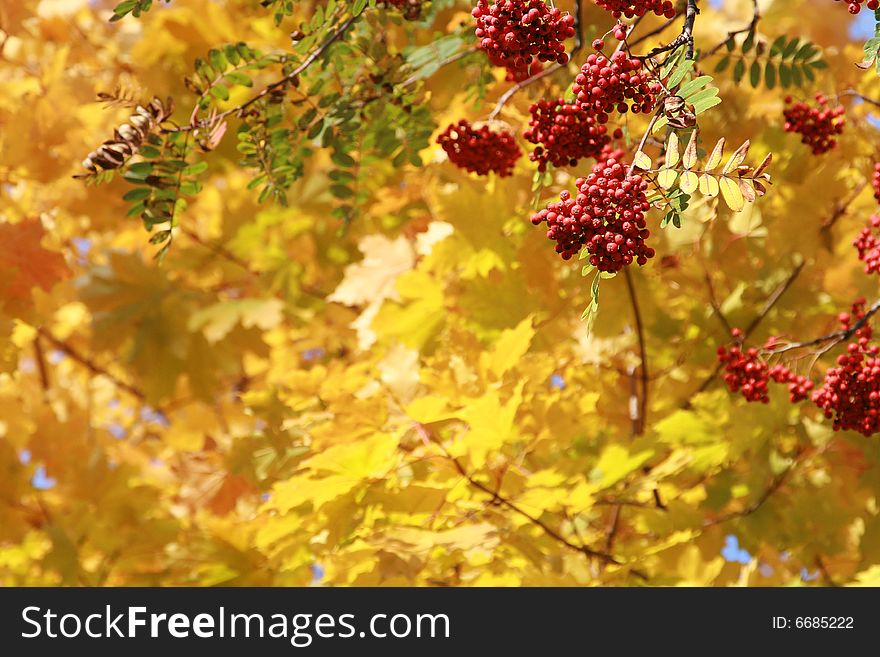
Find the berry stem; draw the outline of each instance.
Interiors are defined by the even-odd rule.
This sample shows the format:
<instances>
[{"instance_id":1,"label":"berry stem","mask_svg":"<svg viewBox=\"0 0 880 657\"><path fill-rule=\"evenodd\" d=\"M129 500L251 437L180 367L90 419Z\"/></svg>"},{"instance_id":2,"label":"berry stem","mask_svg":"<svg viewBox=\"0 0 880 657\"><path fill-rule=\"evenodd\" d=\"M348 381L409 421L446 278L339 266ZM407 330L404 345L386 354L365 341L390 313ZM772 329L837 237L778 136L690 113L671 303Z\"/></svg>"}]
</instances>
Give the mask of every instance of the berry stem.
<instances>
[{"instance_id":1,"label":"berry stem","mask_svg":"<svg viewBox=\"0 0 880 657\"><path fill-rule=\"evenodd\" d=\"M873 315L880 311L880 299L873 302L865 311L864 315L851 325L849 328L840 330L811 340L784 344L778 348L774 348L769 352L775 355L797 349L823 345L823 351L827 351L837 344L846 340L851 337L870 320Z\"/></svg>"}]
</instances>

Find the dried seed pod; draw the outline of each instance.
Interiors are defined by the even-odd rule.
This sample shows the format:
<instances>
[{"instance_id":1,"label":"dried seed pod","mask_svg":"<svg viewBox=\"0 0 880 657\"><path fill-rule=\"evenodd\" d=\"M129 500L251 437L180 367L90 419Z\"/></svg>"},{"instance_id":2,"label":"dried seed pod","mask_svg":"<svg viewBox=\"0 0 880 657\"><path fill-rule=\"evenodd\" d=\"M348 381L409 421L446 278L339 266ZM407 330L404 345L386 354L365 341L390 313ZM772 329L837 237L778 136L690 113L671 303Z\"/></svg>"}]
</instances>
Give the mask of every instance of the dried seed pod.
<instances>
[{"instance_id":1,"label":"dried seed pod","mask_svg":"<svg viewBox=\"0 0 880 657\"><path fill-rule=\"evenodd\" d=\"M96 174L101 171L119 168L138 151L145 140L158 126L169 118L173 111L173 103L170 98L165 102L155 96L146 107L137 105L127 122L114 129L113 138L105 142L83 160L82 165L89 173L78 177L85 177Z\"/></svg>"}]
</instances>

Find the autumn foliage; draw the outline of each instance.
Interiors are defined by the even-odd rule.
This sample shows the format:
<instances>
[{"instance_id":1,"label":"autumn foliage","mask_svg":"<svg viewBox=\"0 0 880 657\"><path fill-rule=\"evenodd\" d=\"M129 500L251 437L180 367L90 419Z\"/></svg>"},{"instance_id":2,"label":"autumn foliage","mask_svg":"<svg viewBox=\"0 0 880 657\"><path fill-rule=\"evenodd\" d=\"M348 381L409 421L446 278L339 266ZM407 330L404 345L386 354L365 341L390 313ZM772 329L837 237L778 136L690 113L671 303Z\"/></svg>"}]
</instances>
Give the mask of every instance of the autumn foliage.
<instances>
[{"instance_id":1,"label":"autumn foliage","mask_svg":"<svg viewBox=\"0 0 880 657\"><path fill-rule=\"evenodd\" d=\"M880 584L880 358L871 326L879 307L878 23L873 2L769 0L724 2L556 1L18 0L0 7L0 585L397 585L401 586L678 585L841 585ZM867 34L850 31L857 11Z\"/></svg>"}]
</instances>

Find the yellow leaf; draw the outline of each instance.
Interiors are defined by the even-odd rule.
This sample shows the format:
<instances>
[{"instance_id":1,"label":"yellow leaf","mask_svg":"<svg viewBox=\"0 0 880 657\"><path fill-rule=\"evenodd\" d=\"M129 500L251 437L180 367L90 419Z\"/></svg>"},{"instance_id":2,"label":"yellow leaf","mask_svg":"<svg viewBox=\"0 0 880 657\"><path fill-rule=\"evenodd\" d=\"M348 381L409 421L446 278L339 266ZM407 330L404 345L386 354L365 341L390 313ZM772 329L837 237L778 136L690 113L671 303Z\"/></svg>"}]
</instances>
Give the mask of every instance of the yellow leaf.
<instances>
[{"instance_id":1,"label":"yellow leaf","mask_svg":"<svg viewBox=\"0 0 880 657\"><path fill-rule=\"evenodd\" d=\"M518 324L516 328L503 331L499 339L490 353L485 355L488 357L480 360L488 360L488 368L496 377L500 378L519 361L528 350L535 332L532 326L532 317L530 316Z\"/></svg>"},{"instance_id":2,"label":"yellow leaf","mask_svg":"<svg viewBox=\"0 0 880 657\"><path fill-rule=\"evenodd\" d=\"M679 145L679 140L676 132L672 131L669 135L667 146L666 155L665 166L673 169L680 160Z\"/></svg>"},{"instance_id":3,"label":"yellow leaf","mask_svg":"<svg viewBox=\"0 0 880 657\"><path fill-rule=\"evenodd\" d=\"M478 469L484 466L489 454L498 450L505 444L516 440L519 436L518 428L514 420L522 400L522 391L525 381L521 381L507 402L502 403L497 390L489 390L482 396L474 400L456 415L469 424L468 429L459 439L454 442L449 451L453 456L466 456L473 467Z\"/></svg>"},{"instance_id":4,"label":"yellow leaf","mask_svg":"<svg viewBox=\"0 0 880 657\"><path fill-rule=\"evenodd\" d=\"M633 166L645 170L650 170L652 163L651 158L646 154L642 151L638 151L635 155L633 159Z\"/></svg>"},{"instance_id":5,"label":"yellow leaf","mask_svg":"<svg viewBox=\"0 0 880 657\"><path fill-rule=\"evenodd\" d=\"M715 146L705 165L705 171L711 171L719 164L723 156L725 140L722 136L718 141Z\"/></svg>"},{"instance_id":6,"label":"yellow leaf","mask_svg":"<svg viewBox=\"0 0 880 657\"><path fill-rule=\"evenodd\" d=\"M679 183L679 188L687 194L692 194L697 189L699 182L697 174L691 171L684 171L681 175Z\"/></svg>"},{"instance_id":7,"label":"yellow leaf","mask_svg":"<svg viewBox=\"0 0 880 657\"><path fill-rule=\"evenodd\" d=\"M719 182L720 190L725 202L733 211L738 212L742 210L744 206L744 198L739 186L735 180L727 177L722 177Z\"/></svg>"},{"instance_id":8,"label":"yellow leaf","mask_svg":"<svg viewBox=\"0 0 880 657\"><path fill-rule=\"evenodd\" d=\"M704 173L700 176L699 183L699 189L702 194L711 198L713 198L719 194L719 184L717 179L712 175Z\"/></svg>"},{"instance_id":9,"label":"yellow leaf","mask_svg":"<svg viewBox=\"0 0 880 657\"><path fill-rule=\"evenodd\" d=\"M698 130L694 129L691 134L688 144L682 157L682 164L685 169L691 169L697 162L697 142Z\"/></svg>"},{"instance_id":10,"label":"yellow leaf","mask_svg":"<svg viewBox=\"0 0 880 657\"><path fill-rule=\"evenodd\" d=\"M590 480L599 488L606 488L612 486L645 463L654 453L650 450L643 450L631 455L628 449L620 445L612 444L604 449L596 465L590 474Z\"/></svg>"},{"instance_id":11,"label":"yellow leaf","mask_svg":"<svg viewBox=\"0 0 880 657\"><path fill-rule=\"evenodd\" d=\"M657 181L660 186L665 189L671 188L675 183L679 173L673 169L668 169L664 168L659 171L657 175Z\"/></svg>"},{"instance_id":12,"label":"yellow leaf","mask_svg":"<svg viewBox=\"0 0 880 657\"><path fill-rule=\"evenodd\" d=\"M746 140L732 155L723 169L721 174L726 174L732 171L743 162L748 152L750 145L750 140Z\"/></svg>"}]
</instances>

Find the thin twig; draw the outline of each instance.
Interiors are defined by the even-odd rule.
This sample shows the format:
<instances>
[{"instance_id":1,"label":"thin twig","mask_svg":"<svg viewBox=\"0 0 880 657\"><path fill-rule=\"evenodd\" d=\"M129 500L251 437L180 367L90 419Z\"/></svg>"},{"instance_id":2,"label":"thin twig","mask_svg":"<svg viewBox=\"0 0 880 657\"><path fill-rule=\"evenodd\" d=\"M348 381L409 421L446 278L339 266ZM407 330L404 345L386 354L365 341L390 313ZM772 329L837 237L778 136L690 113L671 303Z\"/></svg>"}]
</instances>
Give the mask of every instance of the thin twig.
<instances>
[{"instance_id":1,"label":"thin twig","mask_svg":"<svg viewBox=\"0 0 880 657\"><path fill-rule=\"evenodd\" d=\"M117 377L104 368L99 365L89 358L82 355L76 349L66 342L56 337L43 327L38 327L38 334L43 337L54 346L65 353L71 358L88 369L95 375L104 376L114 383L115 386L128 393L141 401L145 401L145 395L141 390Z\"/></svg>"},{"instance_id":2,"label":"thin twig","mask_svg":"<svg viewBox=\"0 0 880 657\"><path fill-rule=\"evenodd\" d=\"M471 47L460 51L448 57L437 62L434 72L450 64L460 60L467 56L477 52L480 50L476 47ZM414 74L399 84L402 86L408 86L424 78L417 74Z\"/></svg>"},{"instance_id":3,"label":"thin twig","mask_svg":"<svg viewBox=\"0 0 880 657\"><path fill-rule=\"evenodd\" d=\"M696 4L696 0L687 0L687 5L685 14L685 18L682 30L678 37L668 44L664 46L657 47L648 53L647 58L651 58L664 52L675 50L682 45L686 45L687 49L684 57L689 60L694 59L694 38L693 33L696 16L701 12Z\"/></svg>"},{"instance_id":4,"label":"thin twig","mask_svg":"<svg viewBox=\"0 0 880 657\"><path fill-rule=\"evenodd\" d=\"M677 14L677 15L669 19L661 25L636 39L628 43L629 48L633 48L648 39L661 33L667 29L677 21L679 17L684 14Z\"/></svg>"},{"instance_id":5,"label":"thin twig","mask_svg":"<svg viewBox=\"0 0 880 657\"><path fill-rule=\"evenodd\" d=\"M770 311L794 282L802 271L806 262L802 260L792 271L786 279L774 291L767 300L761 310L748 326L743 333L743 339L748 338L766 317ZM714 369L710 374L701 384L681 405L682 410L691 408L691 400L694 396L707 390L717 378L725 366L721 363L717 363Z\"/></svg>"},{"instance_id":6,"label":"thin twig","mask_svg":"<svg viewBox=\"0 0 880 657\"><path fill-rule=\"evenodd\" d=\"M268 85L248 100L237 106L224 111L214 117L214 121L220 121L233 114L241 115L247 108L269 95L275 90L288 84L300 75L324 54L331 45L341 38L353 23L357 20L358 16L351 16L336 29L318 48L308 55L304 61L292 71L280 79ZM203 120L184 126L167 131L171 132L191 131L205 126L207 122Z\"/></svg>"},{"instance_id":7,"label":"thin twig","mask_svg":"<svg viewBox=\"0 0 880 657\"><path fill-rule=\"evenodd\" d=\"M779 490L794 469L797 462L796 460L784 470L773 478L770 484L753 503L742 509L737 511L733 511L716 518L706 519L704 522L704 527L709 527L724 523L733 519L745 517L754 513L760 509L775 492Z\"/></svg>"},{"instance_id":8,"label":"thin twig","mask_svg":"<svg viewBox=\"0 0 880 657\"><path fill-rule=\"evenodd\" d=\"M753 15L749 23L746 27L729 32L727 37L709 50L701 56L708 56L712 55L725 46L726 43L740 34L754 31L761 17L758 6L757 0L752 0L753 6Z\"/></svg>"},{"instance_id":9,"label":"thin twig","mask_svg":"<svg viewBox=\"0 0 880 657\"><path fill-rule=\"evenodd\" d=\"M637 427L636 435L642 434L646 425L649 389L649 375L647 354L643 322L637 297L629 268L624 268L624 275L633 311L638 343L640 359L640 370L641 392L639 402L639 421Z\"/></svg>"},{"instance_id":10,"label":"thin twig","mask_svg":"<svg viewBox=\"0 0 880 657\"><path fill-rule=\"evenodd\" d=\"M44 393L48 392L51 386L43 350L40 339L39 331L33 341L36 362L40 378L41 386Z\"/></svg>"},{"instance_id":11,"label":"thin twig","mask_svg":"<svg viewBox=\"0 0 880 657\"><path fill-rule=\"evenodd\" d=\"M880 101L870 97L864 95L857 91L853 89L848 89L837 93L837 97L852 97L857 98L863 101L876 107L880 107Z\"/></svg>"},{"instance_id":12,"label":"thin twig","mask_svg":"<svg viewBox=\"0 0 880 657\"><path fill-rule=\"evenodd\" d=\"M788 351L810 347L824 345L823 351L827 351L834 346L850 338L872 318L880 309L880 298L871 304L862 317L847 329L843 329L811 340L783 344L778 347L771 348L771 354L780 354Z\"/></svg>"},{"instance_id":13,"label":"thin twig","mask_svg":"<svg viewBox=\"0 0 880 657\"><path fill-rule=\"evenodd\" d=\"M849 207L867 186L869 181L863 179L860 184L856 186L847 198L837 204L832 213L820 226L820 235L823 241L825 248L829 251L833 251L833 245L831 231L838 220L840 220L846 213Z\"/></svg>"},{"instance_id":14,"label":"thin twig","mask_svg":"<svg viewBox=\"0 0 880 657\"><path fill-rule=\"evenodd\" d=\"M495 107L489 115L488 120L492 120L496 118L508 101L517 93L524 88L546 77L555 73L561 69L566 68L563 65L557 64L543 70L532 76L514 85L503 94L499 99Z\"/></svg>"}]
</instances>

